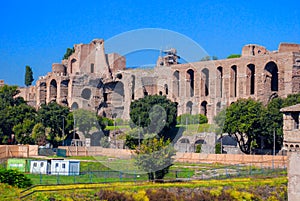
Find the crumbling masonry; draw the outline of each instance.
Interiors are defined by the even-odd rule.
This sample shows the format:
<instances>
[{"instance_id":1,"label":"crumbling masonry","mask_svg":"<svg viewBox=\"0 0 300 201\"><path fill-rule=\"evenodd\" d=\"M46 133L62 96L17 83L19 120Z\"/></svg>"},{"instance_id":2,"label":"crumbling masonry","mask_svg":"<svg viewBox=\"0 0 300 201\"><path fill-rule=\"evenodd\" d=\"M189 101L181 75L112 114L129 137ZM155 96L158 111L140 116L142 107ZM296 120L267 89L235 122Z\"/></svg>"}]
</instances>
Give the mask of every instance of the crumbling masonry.
<instances>
[{"instance_id":1,"label":"crumbling masonry","mask_svg":"<svg viewBox=\"0 0 300 201\"><path fill-rule=\"evenodd\" d=\"M126 69L126 58L116 53L106 54L104 50L104 40L95 39L89 44L79 44L74 46L75 51L67 60L63 60L61 64L52 64L52 72L39 78L34 86L21 89L21 95L31 104L38 107L42 104L53 101L74 108L82 108L98 112L98 114L113 118L129 119L129 108L131 101L141 98L147 95L160 94L178 103L178 115L185 113L195 114L200 113L206 115L211 123L216 114L224 107L241 98L252 98L266 103L276 96L285 97L289 94L300 93L300 45L296 44L280 43L278 51L269 51L260 45L247 45L243 47L241 57L238 58L179 64L175 49L168 50L164 57L159 57L155 69Z\"/></svg>"}]
</instances>

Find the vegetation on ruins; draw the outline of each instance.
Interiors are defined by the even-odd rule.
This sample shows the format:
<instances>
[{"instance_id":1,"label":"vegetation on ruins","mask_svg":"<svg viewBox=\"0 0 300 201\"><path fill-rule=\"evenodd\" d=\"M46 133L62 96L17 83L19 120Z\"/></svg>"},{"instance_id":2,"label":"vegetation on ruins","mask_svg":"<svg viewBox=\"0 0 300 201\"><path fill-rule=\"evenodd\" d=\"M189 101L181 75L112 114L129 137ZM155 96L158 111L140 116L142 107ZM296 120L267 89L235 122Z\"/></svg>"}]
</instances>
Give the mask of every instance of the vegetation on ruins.
<instances>
[{"instance_id":1,"label":"vegetation on ruins","mask_svg":"<svg viewBox=\"0 0 300 201\"><path fill-rule=\"evenodd\" d=\"M72 48L67 48L66 52L63 57L63 59L68 59L75 51L74 47Z\"/></svg>"},{"instance_id":2,"label":"vegetation on ruins","mask_svg":"<svg viewBox=\"0 0 300 201\"><path fill-rule=\"evenodd\" d=\"M33 76L33 72L30 66L27 65L25 71L25 84L26 86L30 86L34 80Z\"/></svg>"},{"instance_id":3,"label":"vegetation on ruins","mask_svg":"<svg viewBox=\"0 0 300 201\"><path fill-rule=\"evenodd\" d=\"M201 114L194 114L196 115L188 114L182 114L177 117L177 124L185 125L196 124L203 124L208 122L208 118L205 115Z\"/></svg>"},{"instance_id":4,"label":"vegetation on ruins","mask_svg":"<svg viewBox=\"0 0 300 201\"><path fill-rule=\"evenodd\" d=\"M242 56L239 54L232 54L228 56L227 59L234 58L240 58Z\"/></svg>"}]
</instances>

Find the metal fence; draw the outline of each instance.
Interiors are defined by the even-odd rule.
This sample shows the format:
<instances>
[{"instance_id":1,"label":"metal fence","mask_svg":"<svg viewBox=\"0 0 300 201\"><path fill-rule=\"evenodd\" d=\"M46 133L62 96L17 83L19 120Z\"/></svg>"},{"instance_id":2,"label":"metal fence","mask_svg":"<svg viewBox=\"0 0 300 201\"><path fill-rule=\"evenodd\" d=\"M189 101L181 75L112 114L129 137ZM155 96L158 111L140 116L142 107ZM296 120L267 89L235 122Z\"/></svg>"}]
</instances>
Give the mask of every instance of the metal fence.
<instances>
[{"instance_id":1,"label":"metal fence","mask_svg":"<svg viewBox=\"0 0 300 201\"><path fill-rule=\"evenodd\" d=\"M93 183L99 183L122 182L133 182L148 181L148 175L146 174L126 173L118 171L89 171L85 172L82 172L78 175L70 173L68 176L63 173L58 174L54 175L44 174L26 174L32 181L34 185L72 184ZM286 175L286 168L279 168L275 169L271 168L259 168L252 166L242 166L237 165L233 166L228 166L220 168L214 168L203 170L198 171L194 170L171 170L164 176L164 181L178 181L199 180L220 179L229 178L244 177L264 175L273 175L275 176Z\"/></svg>"}]
</instances>

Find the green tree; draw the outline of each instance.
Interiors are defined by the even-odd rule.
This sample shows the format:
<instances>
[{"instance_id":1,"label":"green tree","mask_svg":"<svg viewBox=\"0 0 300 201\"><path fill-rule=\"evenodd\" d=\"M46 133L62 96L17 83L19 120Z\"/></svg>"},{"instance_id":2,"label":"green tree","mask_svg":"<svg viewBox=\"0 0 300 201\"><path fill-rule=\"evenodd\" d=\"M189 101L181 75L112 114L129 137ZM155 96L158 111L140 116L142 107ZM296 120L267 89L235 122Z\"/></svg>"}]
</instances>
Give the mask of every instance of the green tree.
<instances>
[{"instance_id":1,"label":"green tree","mask_svg":"<svg viewBox=\"0 0 300 201\"><path fill-rule=\"evenodd\" d=\"M63 59L68 59L75 51L74 47L72 48L67 48L66 53L64 55Z\"/></svg>"},{"instance_id":2,"label":"green tree","mask_svg":"<svg viewBox=\"0 0 300 201\"><path fill-rule=\"evenodd\" d=\"M33 72L30 66L26 66L25 75L25 84L26 86L30 86L32 83L34 79L33 76Z\"/></svg>"},{"instance_id":3,"label":"green tree","mask_svg":"<svg viewBox=\"0 0 300 201\"><path fill-rule=\"evenodd\" d=\"M40 146L44 146L46 143L46 129L43 125L42 123L38 123L33 127L32 134L32 139L36 142L34 143Z\"/></svg>"},{"instance_id":4,"label":"green tree","mask_svg":"<svg viewBox=\"0 0 300 201\"><path fill-rule=\"evenodd\" d=\"M131 124L131 128L136 127L141 127L144 133L156 133L161 137L164 136L165 138L168 131L176 126L177 107L176 103L171 101L164 96L155 95L153 96L146 96L143 98L133 101L130 106L130 114L131 120L134 124Z\"/></svg>"},{"instance_id":5,"label":"green tree","mask_svg":"<svg viewBox=\"0 0 300 201\"><path fill-rule=\"evenodd\" d=\"M48 104L43 104L39 110L38 109L37 116L38 122L42 123L45 127L50 129L49 135L47 137L50 143L56 146L63 141L63 134L66 133L66 134L70 132L71 126L69 125L66 126L66 118L68 121L68 119L72 117L73 116L69 116L70 112L69 108L60 105L55 102L52 102Z\"/></svg>"},{"instance_id":6,"label":"green tree","mask_svg":"<svg viewBox=\"0 0 300 201\"><path fill-rule=\"evenodd\" d=\"M73 112L73 114L75 122L76 129L81 132L87 137L90 137L91 133L89 132L94 128L98 130L100 129L98 122L99 121L96 114L93 112L86 110L82 109L78 109Z\"/></svg>"},{"instance_id":7,"label":"green tree","mask_svg":"<svg viewBox=\"0 0 300 201\"><path fill-rule=\"evenodd\" d=\"M226 117L223 128L223 133L227 133L231 136L235 137L242 152L248 154L250 154L259 137L261 133L263 128L262 121L262 116L264 112L263 104L252 99L239 99L238 101L230 105L226 110Z\"/></svg>"},{"instance_id":8,"label":"green tree","mask_svg":"<svg viewBox=\"0 0 300 201\"><path fill-rule=\"evenodd\" d=\"M17 86L11 86L5 85L1 87L0 88L0 143L5 143L3 144L9 143L8 140L10 140L13 133L13 127L17 125L18 124L22 124L26 119L34 121L35 119L35 109L32 107L27 105L23 98L19 97L15 97L19 94L19 90L17 90Z\"/></svg>"},{"instance_id":9,"label":"green tree","mask_svg":"<svg viewBox=\"0 0 300 201\"><path fill-rule=\"evenodd\" d=\"M142 170L146 172L147 172L149 180L152 181L155 179L161 179L168 173L169 169L173 162L173 158L171 157L175 155L175 150L169 140L165 141L164 140L163 138L157 139L158 138L153 138L151 139L143 140L142 144L141 145L136 147L135 152L136 153L135 160L135 164Z\"/></svg>"},{"instance_id":10,"label":"green tree","mask_svg":"<svg viewBox=\"0 0 300 201\"><path fill-rule=\"evenodd\" d=\"M13 128L13 130L15 134L16 141L21 144L34 144L34 141L31 135L32 130L35 124L35 121L33 120L28 119L24 119L23 122L16 124Z\"/></svg>"},{"instance_id":11,"label":"green tree","mask_svg":"<svg viewBox=\"0 0 300 201\"><path fill-rule=\"evenodd\" d=\"M228 56L227 59L234 58L240 58L242 56L239 54L232 54Z\"/></svg>"}]
</instances>

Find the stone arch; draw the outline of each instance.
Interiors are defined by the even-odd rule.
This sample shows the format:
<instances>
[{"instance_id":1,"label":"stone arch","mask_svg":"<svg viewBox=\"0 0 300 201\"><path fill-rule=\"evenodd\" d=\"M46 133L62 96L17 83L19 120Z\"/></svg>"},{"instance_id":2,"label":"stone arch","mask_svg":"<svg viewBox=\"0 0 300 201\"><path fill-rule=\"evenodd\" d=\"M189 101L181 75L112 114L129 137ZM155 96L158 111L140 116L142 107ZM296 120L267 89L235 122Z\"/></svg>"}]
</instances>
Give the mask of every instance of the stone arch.
<instances>
[{"instance_id":1,"label":"stone arch","mask_svg":"<svg viewBox=\"0 0 300 201\"><path fill-rule=\"evenodd\" d=\"M114 107L118 107L122 106L125 99L124 84L122 82L118 81L117 83L116 81L114 88L113 87L112 98L111 96L112 103Z\"/></svg>"},{"instance_id":2,"label":"stone arch","mask_svg":"<svg viewBox=\"0 0 300 201\"><path fill-rule=\"evenodd\" d=\"M246 94L249 95L254 95L255 93L255 65L253 64L249 64L247 65L246 76L247 76L246 79L247 79L246 84Z\"/></svg>"},{"instance_id":3,"label":"stone arch","mask_svg":"<svg viewBox=\"0 0 300 201\"><path fill-rule=\"evenodd\" d=\"M186 108L186 113L188 114L192 114L193 104L190 100L188 103L187 101Z\"/></svg>"},{"instance_id":4,"label":"stone arch","mask_svg":"<svg viewBox=\"0 0 300 201\"><path fill-rule=\"evenodd\" d=\"M202 114L206 116L207 116L207 101L203 101L200 106L200 114Z\"/></svg>"},{"instance_id":5,"label":"stone arch","mask_svg":"<svg viewBox=\"0 0 300 201\"><path fill-rule=\"evenodd\" d=\"M55 79L52 79L50 83L50 91L49 89L50 94L49 98L50 102L52 101L56 101L57 95L57 83Z\"/></svg>"},{"instance_id":6,"label":"stone arch","mask_svg":"<svg viewBox=\"0 0 300 201\"><path fill-rule=\"evenodd\" d=\"M74 110L78 109L79 107L78 103L77 102L73 102L71 106L71 109Z\"/></svg>"},{"instance_id":7,"label":"stone arch","mask_svg":"<svg viewBox=\"0 0 300 201\"><path fill-rule=\"evenodd\" d=\"M204 68L201 72L201 95L204 96L208 96L209 94L209 70L206 68Z\"/></svg>"},{"instance_id":8,"label":"stone arch","mask_svg":"<svg viewBox=\"0 0 300 201\"><path fill-rule=\"evenodd\" d=\"M70 71L71 74L75 72L75 69L77 64L77 60L74 58L71 60Z\"/></svg>"},{"instance_id":9,"label":"stone arch","mask_svg":"<svg viewBox=\"0 0 300 201\"><path fill-rule=\"evenodd\" d=\"M39 86L39 98L40 104L46 104L47 94L47 87L46 82L41 82Z\"/></svg>"},{"instance_id":10,"label":"stone arch","mask_svg":"<svg viewBox=\"0 0 300 201\"><path fill-rule=\"evenodd\" d=\"M232 67L231 65L230 78L230 97L237 97L237 67L238 66L234 65Z\"/></svg>"},{"instance_id":11,"label":"stone arch","mask_svg":"<svg viewBox=\"0 0 300 201\"><path fill-rule=\"evenodd\" d=\"M183 138L178 141L181 143L185 143L189 144L190 142L188 138Z\"/></svg>"},{"instance_id":12,"label":"stone arch","mask_svg":"<svg viewBox=\"0 0 300 201\"><path fill-rule=\"evenodd\" d=\"M187 87L187 91L188 97L193 97L194 95L194 71L193 69L189 69L189 71L188 69L186 75Z\"/></svg>"},{"instance_id":13,"label":"stone arch","mask_svg":"<svg viewBox=\"0 0 300 201\"><path fill-rule=\"evenodd\" d=\"M179 84L180 76L179 71L175 71L173 74L173 93L175 97L179 97L180 86Z\"/></svg>"},{"instance_id":14,"label":"stone arch","mask_svg":"<svg viewBox=\"0 0 300 201\"><path fill-rule=\"evenodd\" d=\"M223 68L224 67L220 66L217 68L216 83L216 92L217 97L220 97L221 99L223 92Z\"/></svg>"},{"instance_id":15,"label":"stone arch","mask_svg":"<svg viewBox=\"0 0 300 201\"><path fill-rule=\"evenodd\" d=\"M267 87L272 90L270 91L278 91L278 68L276 63L272 61L271 61L267 63L264 69L266 74L265 77L265 84L270 86Z\"/></svg>"},{"instance_id":16,"label":"stone arch","mask_svg":"<svg viewBox=\"0 0 300 201\"><path fill-rule=\"evenodd\" d=\"M196 140L194 144L196 145L199 144L206 144L205 140L203 139L200 139Z\"/></svg>"}]
</instances>

